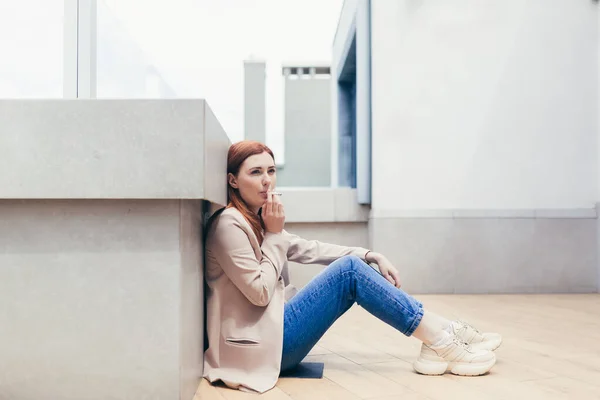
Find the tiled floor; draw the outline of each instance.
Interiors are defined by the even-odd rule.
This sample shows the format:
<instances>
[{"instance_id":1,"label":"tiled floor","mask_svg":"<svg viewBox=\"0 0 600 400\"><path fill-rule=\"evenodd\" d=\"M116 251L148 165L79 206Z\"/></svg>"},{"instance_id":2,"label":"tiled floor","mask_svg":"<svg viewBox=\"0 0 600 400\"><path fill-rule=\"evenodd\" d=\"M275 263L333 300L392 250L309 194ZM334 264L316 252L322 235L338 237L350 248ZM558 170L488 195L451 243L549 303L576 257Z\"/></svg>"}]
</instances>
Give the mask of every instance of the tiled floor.
<instances>
[{"instance_id":1,"label":"tiled floor","mask_svg":"<svg viewBox=\"0 0 600 400\"><path fill-rule=\"evenodd\" d=\"M498 362L489 375L477 377L460 377L447 374L443 376L423 376L414 372L411 364L418 354L421 342L413 338L407 338L369 314L356 305L336 323L307 357L307 361L321 361L325 363L324 378L320 380L281 378L274 389L261 396L253 395L219 386L212 386L203 380L194 400L263 398L268 399L364 399L391 400L508 399L512 400L529 399L600 399L600 295L428 295L417 297L431 310L451 318L463 318L482 330L498 330L504 337L503 345L497 350Z\"/></svg>"}]
</instances>

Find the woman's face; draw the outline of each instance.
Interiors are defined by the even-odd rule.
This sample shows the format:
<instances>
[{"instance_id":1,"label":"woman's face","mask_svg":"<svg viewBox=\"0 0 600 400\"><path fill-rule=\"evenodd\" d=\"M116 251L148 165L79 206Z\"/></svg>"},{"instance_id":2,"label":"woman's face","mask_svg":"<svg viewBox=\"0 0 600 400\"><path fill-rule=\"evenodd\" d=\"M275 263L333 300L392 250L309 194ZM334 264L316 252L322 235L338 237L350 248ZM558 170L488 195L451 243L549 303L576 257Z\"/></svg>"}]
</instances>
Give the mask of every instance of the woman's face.
<instances>
[{"instance_id":1,"label":"woman's face","mask_svg":"<svg viewBox=\"0 0 600 400\"><path fill-rule=\"evenodd\" d=\"M268 152L263 152L262 154L254 155L247 158L242 164L237 176L230 174L228 175L229 184L234 188L238 189L241 196L250 209L256 212L262 207L267 198L267 191L274 190L276 183L276 167L273 159Z\"/></svg>"}]
</instances>

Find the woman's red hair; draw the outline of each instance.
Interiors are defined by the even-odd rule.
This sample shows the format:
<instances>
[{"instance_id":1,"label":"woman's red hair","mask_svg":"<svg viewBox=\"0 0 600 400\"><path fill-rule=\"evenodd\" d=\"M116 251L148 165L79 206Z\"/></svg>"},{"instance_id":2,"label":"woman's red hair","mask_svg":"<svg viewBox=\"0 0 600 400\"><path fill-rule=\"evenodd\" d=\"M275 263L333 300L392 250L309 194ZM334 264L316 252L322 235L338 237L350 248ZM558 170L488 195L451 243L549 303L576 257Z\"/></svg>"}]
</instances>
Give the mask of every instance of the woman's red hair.
<instances>
[{"instance_id":1,"label":"woman's red hair","mask_svg":"<svg viewBox=\"0 0 600 400\"><path fill-rule=\"evenodd\" d=\"M244 140L231 145L228 152L227 163L227 173L230 173L237 177L241 166L248 157L266 152L274 159L274 155L270 148L262 143L255 141ZM263 233L264 225L260 216L251 210L249 208L242 198L238 190L234 188L228 183L228 203L227 208L234 207L242 214L249 223L261 244L263 240Z\"/></svg>"}]
</instances>

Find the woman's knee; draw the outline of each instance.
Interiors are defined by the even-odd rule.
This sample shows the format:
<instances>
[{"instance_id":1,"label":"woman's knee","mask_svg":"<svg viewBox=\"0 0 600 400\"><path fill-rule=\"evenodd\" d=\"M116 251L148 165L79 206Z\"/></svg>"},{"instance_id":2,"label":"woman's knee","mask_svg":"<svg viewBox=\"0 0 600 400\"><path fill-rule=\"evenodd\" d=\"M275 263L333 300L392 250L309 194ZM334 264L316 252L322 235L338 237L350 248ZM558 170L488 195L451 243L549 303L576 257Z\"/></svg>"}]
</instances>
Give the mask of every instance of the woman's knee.
<instances>
[{"instance_id":1,"label":"woman's knee","mask_svg":"<svg viewBox=\"0 0 600 400\"><path fill-rule=\"evenodd\" d=\"M347 255L338 259L336 263L338 265L340 269L345 270L352 270L357 268L362 261L360 258L354 255Z\"/></svg>"},{"instance_id":2,"label":"woman's knee","mask_svg":"<svg viewBox=\"0 0 600 400\"><path fill-rule=\"evenodd\" d=\"M336 272L341 273L339 274L345 273L349 273L354 274L361 271L361 269L365 267L369 267L360 257L353 255L347 255L340 258L335 262L331 266L335 268Z\"/></svg>"}]
</instances>

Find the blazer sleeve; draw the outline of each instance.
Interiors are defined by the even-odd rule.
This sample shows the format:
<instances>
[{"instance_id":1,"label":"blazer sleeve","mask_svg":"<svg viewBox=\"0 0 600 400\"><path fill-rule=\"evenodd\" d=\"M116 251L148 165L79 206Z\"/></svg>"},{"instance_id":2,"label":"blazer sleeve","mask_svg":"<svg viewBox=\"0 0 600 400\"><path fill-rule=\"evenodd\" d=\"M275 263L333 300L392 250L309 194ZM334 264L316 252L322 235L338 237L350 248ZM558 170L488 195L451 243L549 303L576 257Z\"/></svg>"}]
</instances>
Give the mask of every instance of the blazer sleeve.
<instances>
[{"instance_id":1,"label":"blazer sleeve","mask_svg":"<svg viewBox=\"0 0 600 400\"><path fill-rule=\"evenodd\" d=\"M246 232L241 225L235 218L223 215L215 228L213 240L215 245L212 254L228 277L252 304L259 306L267 306L271 299L287 258L289 243L281 234L266 233L261 248L263 256L260 262L256 256L254 250Z\"/></svg>"},{"instance_id":2,"label":"blazer sleeve","mask_svg":"<svg viewBox=\"0 0 600 400\"><path fill-rule=\"evenodd\" d=\"M316 264L327 265L344 256L351 255L357 256L364 261L366 261L365 257L369 250L361 247L349 247L325 243L314 240L307 240L286 231L284 231L285 236L290 243L287 254L288 260L304 264Z\"/></svg>"}]
</instances>

